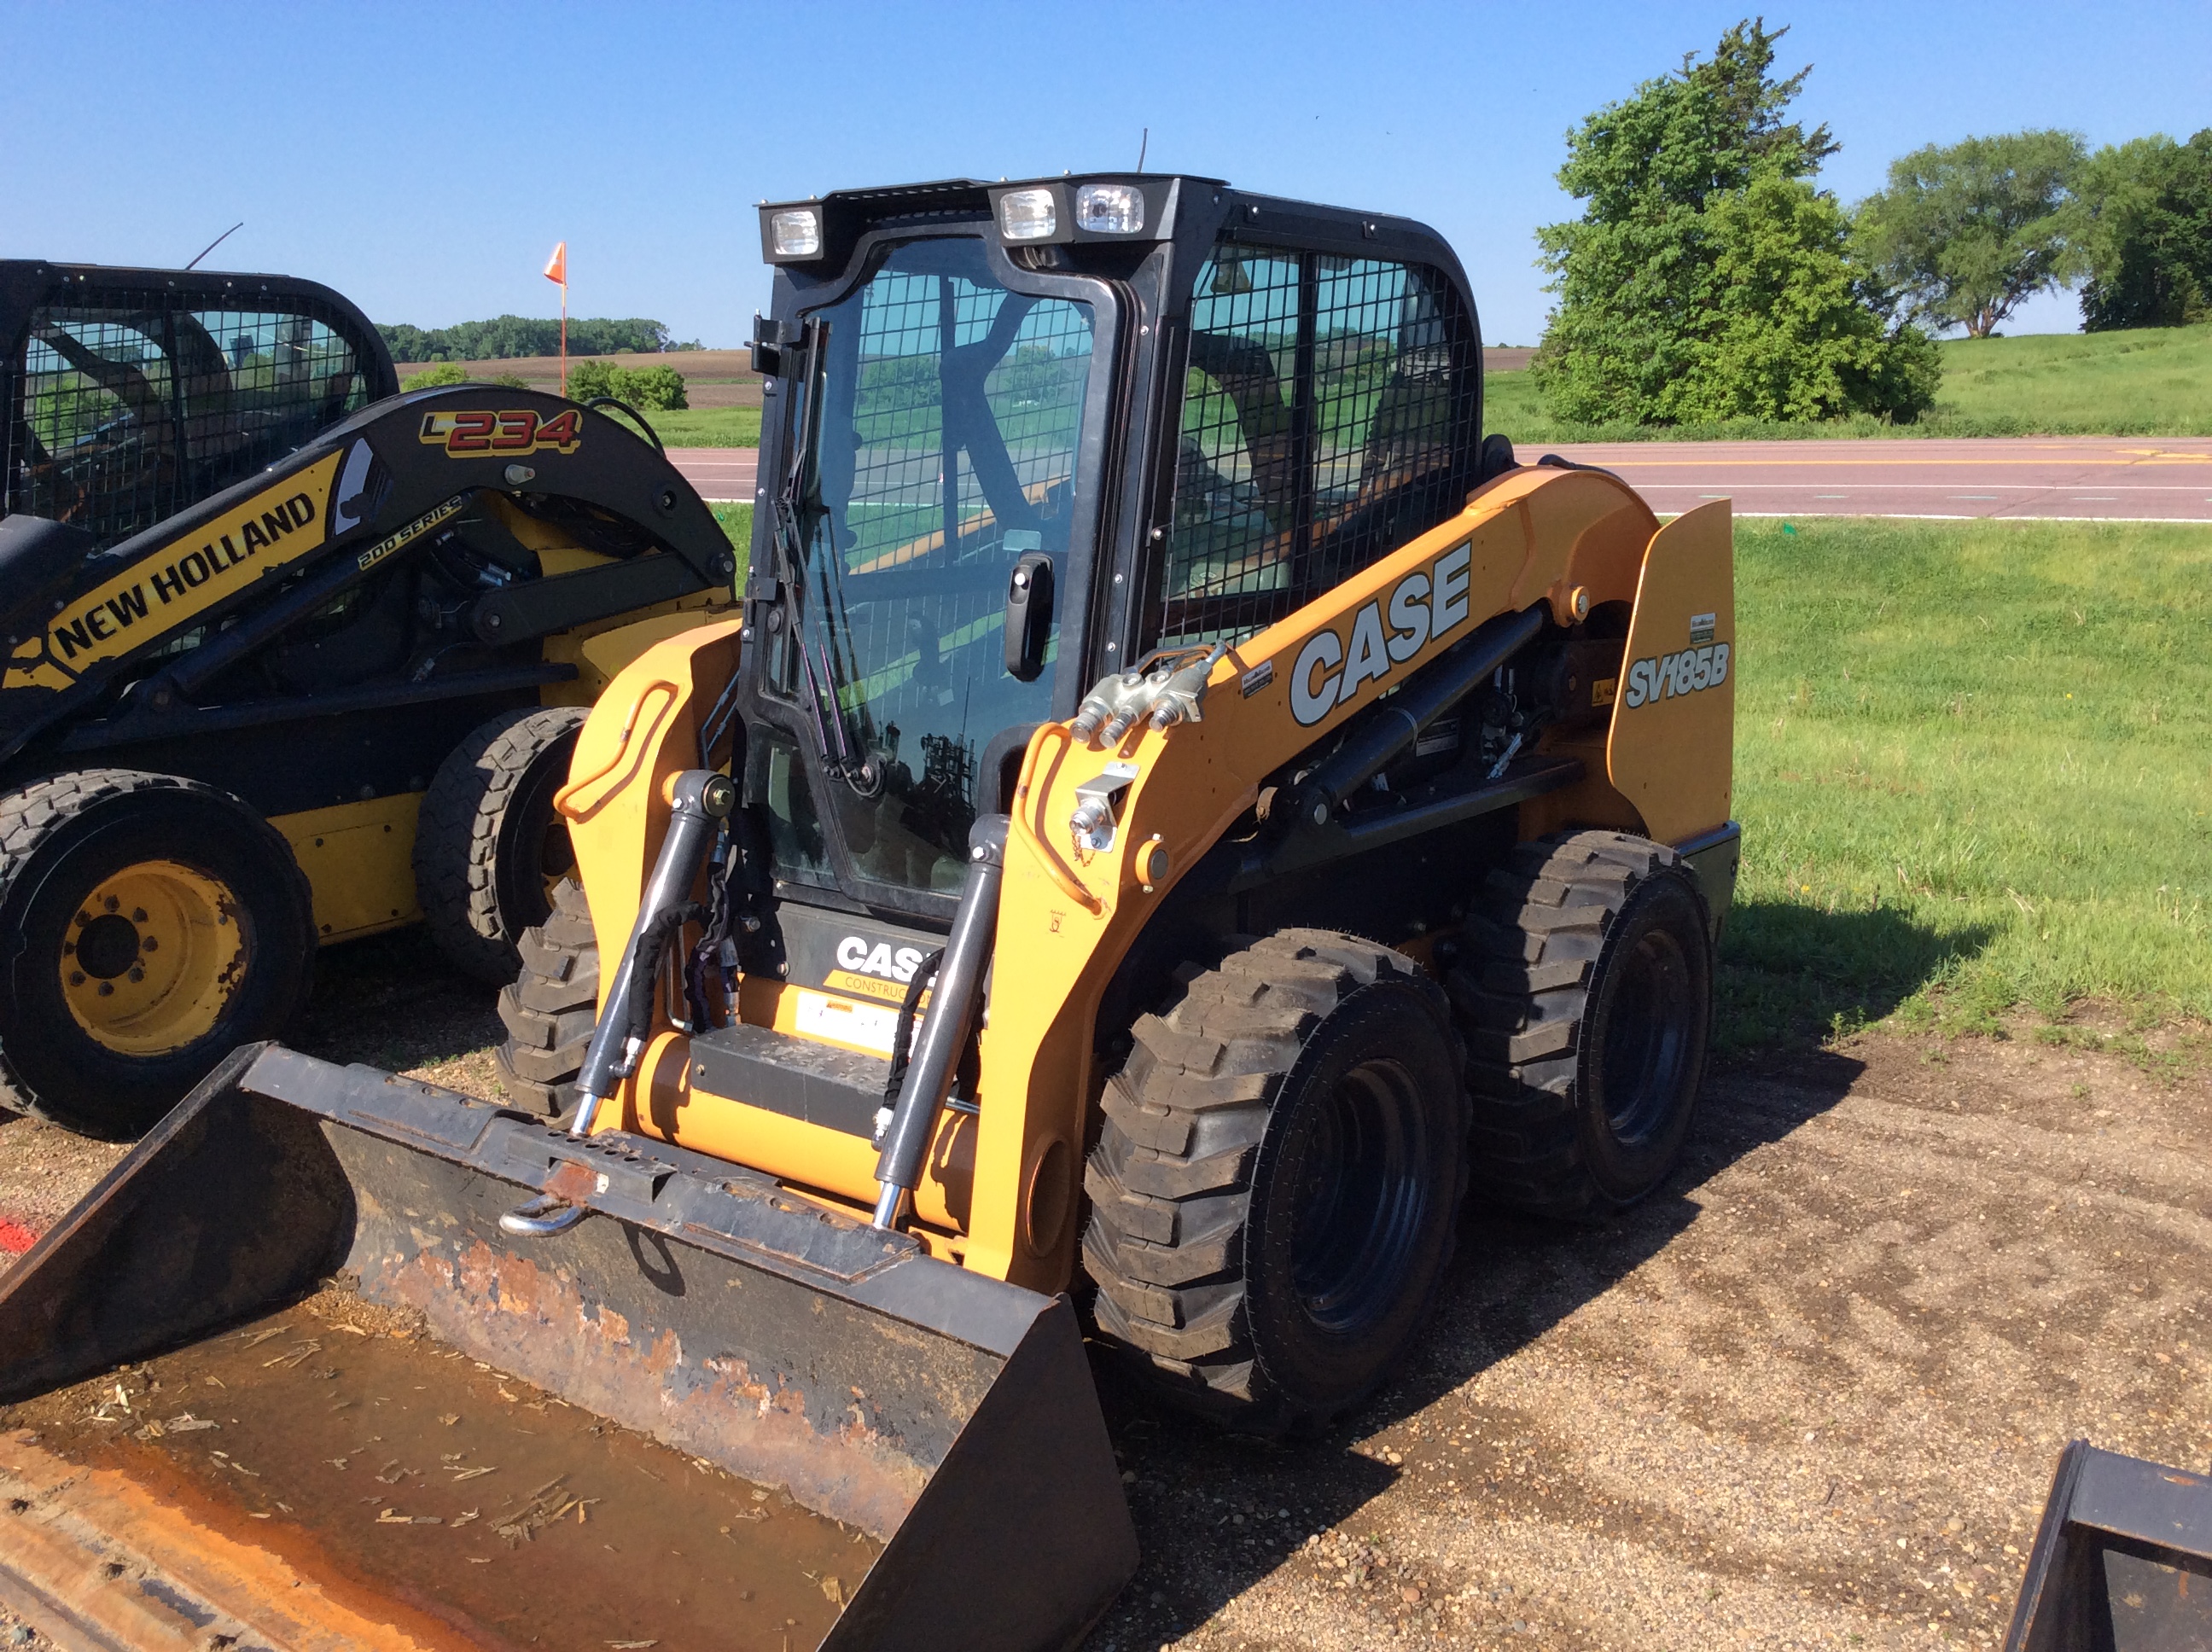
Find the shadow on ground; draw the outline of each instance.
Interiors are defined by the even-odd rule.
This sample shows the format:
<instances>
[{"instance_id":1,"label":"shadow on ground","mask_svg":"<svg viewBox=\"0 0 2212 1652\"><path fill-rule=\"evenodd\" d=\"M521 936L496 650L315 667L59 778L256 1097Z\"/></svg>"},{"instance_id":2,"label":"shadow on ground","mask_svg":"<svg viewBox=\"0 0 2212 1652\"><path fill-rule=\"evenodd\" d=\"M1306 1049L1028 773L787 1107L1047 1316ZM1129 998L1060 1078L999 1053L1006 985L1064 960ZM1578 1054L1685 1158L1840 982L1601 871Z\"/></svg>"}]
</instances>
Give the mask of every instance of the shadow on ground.
<instances>
[{"instance_id":1,"label":"shadow on ground","mask_svg":"<svg viewBox=\"0 0 2212 1652\"><path fill-rule=\"evenodd\" d=\"M1689 1147L1675 1173L1648 1200L1603 1225L1584 1227L1541 1221L1471 1204L1462 1221L1457 1256L1430 1326L1388 1389L1320 1440L1276 1442L1240 1438L1150 1405L1113 1371L1101 1371L1101 1386L1144 1552L1143 1568L1090 1641L1093 1650L1155 1647L1205 1620L1279 1567L1308 1534L1336 1526L1358 1533L1358 1511L1403 1472L1357 1449L1361 1442L1395 1429L1526 1347L1654 1257L1696 1219L1699 1187L1743 1157L1784 1138L1839 1102L1864 1070L1862 1062L1812 1047L1836 1012L1875 1020L1987 941L1985 933L1938 934L1899 912L1825 913L1778 902L1734 913L1722 985L1723 1018L1735 1016L1739 1042L1710 1070ZM1465 1485L1475 1497L1503 1488L1476 1458ZM1190 1552L1194 1528L1216 1534L1200 1553ZM1394 1611L1385 1594L1376 1630L1388 1634ZM1488 1431L1516 1431L1516 1418L1492 1417ZM1212 1518L1192 1519L1193 1503L1218 1505Z\"/></svg>"},{"instance_id":2,"label":"shadow on ground","mask_svg":"<svg viewBox=\"0 0 2212 1652\"><path fill-rule=\"evenodd\" d=\"M1730 913L1722 943L1716 1049L1723 1058L1811 1043L1840 1027L1846 1031L1888 1016L1914 995L1983 952L1997 932L1982 924L1940 932L1896 907L1835 912L1786 901L1740 902Z\"/></svg>"},{"instance_id":3,"label":"shadow on ground","mask_svg":"<svg viewBox=\"0 0 2212 1652\"><path fill-rule=\"evenodd\" d=\"M325 949L316 959L316 981L309 1005L286 1035L284 1042L308 1054L341 1063L362 1062L392 1072L419 1068L484 1049L505 1036L496 1012L497 993L456 970L446 961L421 925Z\"/></svg>"}]
</instances>

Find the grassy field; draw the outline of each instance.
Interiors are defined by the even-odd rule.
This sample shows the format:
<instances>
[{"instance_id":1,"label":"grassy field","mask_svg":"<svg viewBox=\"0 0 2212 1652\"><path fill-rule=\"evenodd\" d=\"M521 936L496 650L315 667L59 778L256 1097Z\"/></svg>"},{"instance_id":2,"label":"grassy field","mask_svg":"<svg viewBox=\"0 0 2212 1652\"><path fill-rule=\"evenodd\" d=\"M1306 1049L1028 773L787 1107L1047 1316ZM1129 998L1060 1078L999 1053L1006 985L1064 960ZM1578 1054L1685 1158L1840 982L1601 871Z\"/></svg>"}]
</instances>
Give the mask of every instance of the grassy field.
<instances>
[{"instance_id":1,"label":"grassy field","mask_svg":"<svg viewBox=\"0 0 2212 1652\"><path fill-rule=\"evenodd\" d=\"M676 447L757 446L759 443L762 413L760 407L724 407L657 411L645 415L665 446Z\"/></svg>"},{"instance_id":2,"label":"grassy field","mask_svg":"<svg viewBox=\"0 0 2212 1652\"><path fill-rule=\"evenodd\" d=\"M1552 418L1528 374L1492 373L1486 377L1485 427L1522 443L1638 440L1759 439L1923 435L1942 437L2048 434L2212 435L2212 325L2086 335L2052 335L1943 342L1944 377L1935 410L1913 425L1893 426L1867 417L1809 425L1747 422L1707 426L1657 427L1577 424Z\"/></svg>"},{"instance_id":3,"label":"grassy field","mask_svg":"<svg viewBox=\"0 0 2212 1652\"><path fill-rule=\"evenodd\" d=\"M2016 1005L2056 1017L2081 999L2110 1000L2139 1020L2212 1011L2212 532L2200 527L1984 523L1922 524L1837 519L1799 524L1737 523L1740 657L1735 808L1746 832L1742 884L1723 947L1723 1047L1745 1048L1895 1015L1906 1023L1982 1028Z\"/></svg>"}]
</instances>

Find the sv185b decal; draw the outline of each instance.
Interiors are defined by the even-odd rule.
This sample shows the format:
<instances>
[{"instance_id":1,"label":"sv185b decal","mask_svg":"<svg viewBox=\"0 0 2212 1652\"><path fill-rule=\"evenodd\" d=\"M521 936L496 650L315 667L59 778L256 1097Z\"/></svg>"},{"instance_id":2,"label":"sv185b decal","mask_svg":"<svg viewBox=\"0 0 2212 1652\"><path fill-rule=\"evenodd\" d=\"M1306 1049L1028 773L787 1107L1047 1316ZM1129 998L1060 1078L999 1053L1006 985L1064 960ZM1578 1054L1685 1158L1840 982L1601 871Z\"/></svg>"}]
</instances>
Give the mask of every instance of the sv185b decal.
<instances>
[{"instance_id":1,"label":"sv185b decal","mask_svg":"<svg viewBox=\"0 0 2212 1652\"><path fill-rule=\"evenodd\" d=\"M424 414L418 438L422 444L441 446L448 456L458 457L527 452L552 448L565 453L574 450L581 441L580 411L572 407L544 422L533 410L435 411Z\"/></svg>"},{"instance_id":2,"label":"sv185b decal","mask_svg":"<svg viewBox=\"0 0 2212 1652\"><path fill-rule=\"evenodd\" d=\"M1623 708L1632 709L1662 698L1697 692L1724 683L1730 665L1731 644L1722 642L1682 651L1677 653L1636 661L1629 668L1622 696Z\"/></svg>"}]
</instances>

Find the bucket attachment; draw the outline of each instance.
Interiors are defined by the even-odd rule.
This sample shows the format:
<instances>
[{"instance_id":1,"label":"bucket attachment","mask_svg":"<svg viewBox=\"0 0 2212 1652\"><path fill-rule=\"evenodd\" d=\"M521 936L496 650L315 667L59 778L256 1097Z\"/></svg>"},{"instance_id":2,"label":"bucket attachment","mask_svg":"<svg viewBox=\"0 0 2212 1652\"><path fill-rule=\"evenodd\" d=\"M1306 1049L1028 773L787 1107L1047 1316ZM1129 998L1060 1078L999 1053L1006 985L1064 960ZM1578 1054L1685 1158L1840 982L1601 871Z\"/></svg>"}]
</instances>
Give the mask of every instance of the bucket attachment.
<instances>
[{"instance_id":1,"label":"bucket attachment","mask_svg":"<svg viewBox=\"0 0 2212 1652\"><path fill-rule=\"evenodd\" d=\"M2063 1449L2024 1578L2004 1652L2192 1652L2212 1645L2212 1479L2097 1449L2078 1439Z\"/></svg>"},{"instance_id":2,"label":"bucket attachment","mask_svg":"<svg viewBox=\"0 0 2212 1652\"><path fill-rule=\"evenodd\" d=\"M1136 1569L1136 1540L1071 1304L929 1258L918 1241L797 1198L759 1174L623 1132L574 1141L556 1127L441 1089L264 1045L240 1051L215 1072L0 1281L0 1402L21 1401L193 1340L301 1297L335 1272L369 1303L415 1315L438 1341L569 1404L768 1487L884 1545L819 1644L830 1648L1060 1648L1078 1642ZM501 1218L537 1195L584 1213L549 1233L503 1232Z\"/></svg>"}]
</instances>

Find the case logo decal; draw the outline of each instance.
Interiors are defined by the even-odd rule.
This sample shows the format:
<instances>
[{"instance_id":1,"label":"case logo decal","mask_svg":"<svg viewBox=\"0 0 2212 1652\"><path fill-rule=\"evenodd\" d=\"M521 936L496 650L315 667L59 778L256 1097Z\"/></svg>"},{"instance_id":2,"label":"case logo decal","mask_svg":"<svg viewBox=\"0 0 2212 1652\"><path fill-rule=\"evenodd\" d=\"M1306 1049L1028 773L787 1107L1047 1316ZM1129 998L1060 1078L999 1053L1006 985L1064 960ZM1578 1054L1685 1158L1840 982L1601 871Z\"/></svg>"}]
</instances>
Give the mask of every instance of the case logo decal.
<instances>
[{"instance_id":1,"label":"case logo decal","mask_svg":"<svg viewBox=\"0 0 2212 1652\"><path fill-rule=\"evenodd\" d=\"M444 410L424 413L418 439L422 444L441 447L450 458L532 452L550 448L566 453L574 451L581 440L580 410L571 408L543 422L536 410Z\"/></svg>"},{"instance_id":2,"label":"case logo decal","mask_svg":"<svg viewBox=\"0 0 2212 1652\"><path fill-rule=\"evenodd\" d=\"M1352 702L1364 683L1386 683L1395 668L1413 659L1426 645L1455 631L1469 619L1472 545L1463 543L1443 553L1426 569L1405 575L1389 593L1361 606L1352 617L1349 643L1333 628L1315 632L1299 649L1290 674L1289 694L1291 713L1300 725L1311 726L1336 708Z\"/></svg>"}]
</instances>

